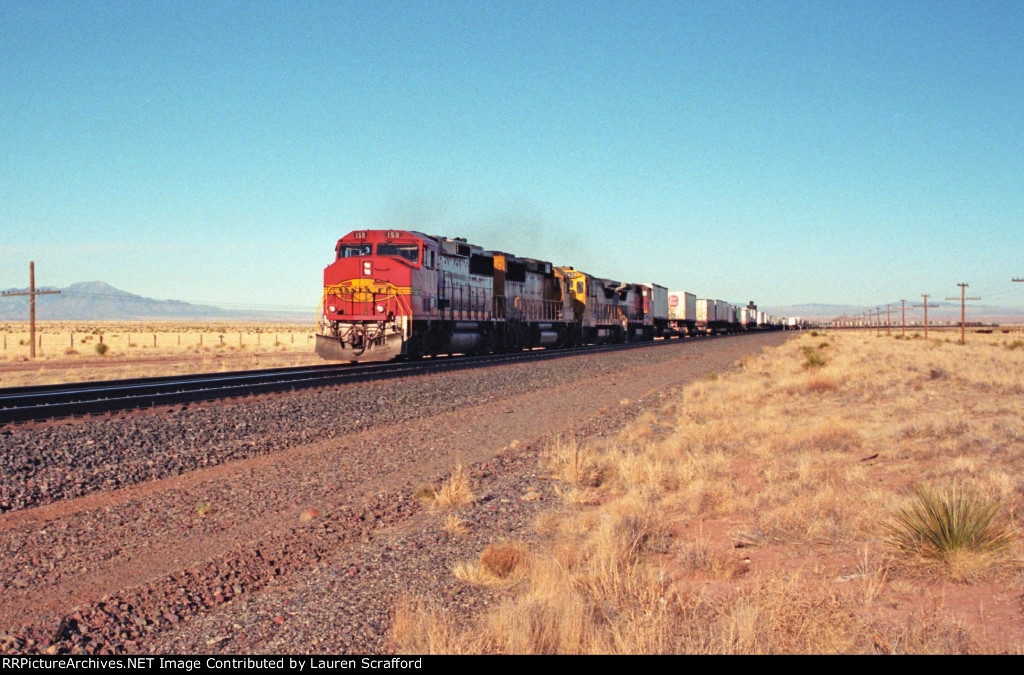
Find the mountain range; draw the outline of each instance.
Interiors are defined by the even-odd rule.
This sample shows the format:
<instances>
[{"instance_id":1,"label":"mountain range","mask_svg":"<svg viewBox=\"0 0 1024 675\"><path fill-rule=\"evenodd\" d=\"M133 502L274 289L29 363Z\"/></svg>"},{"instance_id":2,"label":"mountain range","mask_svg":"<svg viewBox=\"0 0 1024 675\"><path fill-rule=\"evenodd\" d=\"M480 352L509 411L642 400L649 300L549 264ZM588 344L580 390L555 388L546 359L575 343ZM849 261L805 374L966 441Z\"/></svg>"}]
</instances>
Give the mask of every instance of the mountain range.
<instances>
[{"instance_id":1,"label":"mountain range","mask_svg":"<svg viewBox=\"0 0 1024 675\"><path fill-rule=\"evenodd\" d=\"M60 290L59 294L38 295L36 302L37 320L232 320L308 322L313 312L242 310L231 310L218 307L173 300L158 300L137 295L121 290L101 281L75 283L62 289L40 288L36 290ZM29 298L25 296L0 297L0 320L9 321L29 320ZM29 289L5 289L14 292L27 292Z\"/></svg>"},{"instance_id":2,"label":"mountain range","mask_svg":"<svg viewBox=\"0 0 1024 675\"><path fill-rule=\"evenodd\" d=\"M811 321L827 321L840 316L854 317L863 314L870 309L873 317L875 308L867 308L860 306L821 304L799 304L795 305L759 308L775 316L797 317ZM964 320L969 324L975 322L1005 324L1024 324L1024 308L1014 307L979 305L975 303L967 303ZM961 308L959 303L949 302L938 302L928 304L928 318L930 323L939 322L959 323ZM916 302L914 307L908 304L906 312L907 324L923 322L923 311ZM889 316L892 325L900 325L902 320L900 305L893 304ZM881 314L883 326L886 320L886 312L883 307Z\"/></svg>"}]
</instances>

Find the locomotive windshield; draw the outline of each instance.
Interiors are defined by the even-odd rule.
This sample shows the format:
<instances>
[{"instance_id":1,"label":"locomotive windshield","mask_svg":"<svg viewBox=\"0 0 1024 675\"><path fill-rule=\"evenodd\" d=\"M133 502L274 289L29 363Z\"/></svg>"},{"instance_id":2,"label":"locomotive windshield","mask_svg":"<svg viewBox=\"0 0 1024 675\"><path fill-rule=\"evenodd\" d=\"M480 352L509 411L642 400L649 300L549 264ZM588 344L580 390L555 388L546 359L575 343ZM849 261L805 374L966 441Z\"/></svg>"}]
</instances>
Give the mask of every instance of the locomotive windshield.
<instances>
[{"instance_id":1,"label":"locomotive windshield","mask_svg":"<svg viewBox=\"0 0 1024 675\"><path fill-rule=\"evenodd\" d=\"M419 254L419 244L391 243L382 243L377 245L377 255L382 256L399 257L414 263L418 262Z\"/></svg>"},{"instance_id":2,"label":"locomotive windshield","mask_svg":"<svg viewBox=\"0 0 1024 675\"><path fill-rule=\"evenodd\" d=\"M338 259L366 256L371 255L371 244L367 243L368 244L344 244L339 246L338 251Z\"/></svg>"}]
</instances>

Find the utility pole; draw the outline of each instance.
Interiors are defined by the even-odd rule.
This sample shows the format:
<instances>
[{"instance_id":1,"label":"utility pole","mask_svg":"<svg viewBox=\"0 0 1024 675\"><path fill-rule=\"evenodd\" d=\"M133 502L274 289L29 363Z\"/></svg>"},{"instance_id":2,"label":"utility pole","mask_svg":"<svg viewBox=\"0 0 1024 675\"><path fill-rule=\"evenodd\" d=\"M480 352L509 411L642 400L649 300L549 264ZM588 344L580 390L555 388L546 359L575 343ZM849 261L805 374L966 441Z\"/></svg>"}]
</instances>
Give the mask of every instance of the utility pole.
<instances>
[{"instance_id":1,"label":"utility pole","mask_svg":"<svg viewBox=\"0 0 1024 675\"><path fill-rule=\"evenodd\" d=\"M960 321L961 329L961 344L965 344L965 304L967 300L980 300L980 297L971 297L969 298L965 296L965 290L968 285L967 283L959 283L957 284L961 289L961 323ZM958 298L952 297L945 300L954 301Z\"/></svg>"},{"instance_id":2,"label":"utility pole","mask_svg":"<svg viewBox=\"0 0 1024 675\"><path fill-rule=\"evenodd\" d=\"M891 334L891 318L890 311L891 303L887 303L887 325L886 323L887 330L887 334Z\"/></svg>"},{"instance_id":3,"label":"utility pole","mask_svg":"<svg viewBox=\"0 0 1024 675\"><path fill-rule=\"evenodd\" d=\"M924 312L924 337L926 341L928 337L928 316L927 312L928 308L928 301L929 294L921 294L924 299L924 306L923 304Z\"/></svg>"},{"instance_id":4,"label":"utility pole","mask_svg":"<svg viewBox=\"0 0 1024 675\"><path fill-rule=\"evenodd\" d=\"M906 326L905 319L905 299L901 299L901 303L902 325L902 330L901 332L904 338L905 336L905 330Z\"/></svg>"},{"instance_id":5,"label":"utility pole","mask_svg":"<svg viewBox=\"0 0 1024 675\"><path fill-rule=\"evenodd\" d=\"M3 292L2 297L19 296L29 296L30 300L30 358L36 358L36 296L44 294L59 294L60 290L54 291L36 291L35 284L34 261L30 261L30 288L29 292Z\"/></svg>"}]
</instances>

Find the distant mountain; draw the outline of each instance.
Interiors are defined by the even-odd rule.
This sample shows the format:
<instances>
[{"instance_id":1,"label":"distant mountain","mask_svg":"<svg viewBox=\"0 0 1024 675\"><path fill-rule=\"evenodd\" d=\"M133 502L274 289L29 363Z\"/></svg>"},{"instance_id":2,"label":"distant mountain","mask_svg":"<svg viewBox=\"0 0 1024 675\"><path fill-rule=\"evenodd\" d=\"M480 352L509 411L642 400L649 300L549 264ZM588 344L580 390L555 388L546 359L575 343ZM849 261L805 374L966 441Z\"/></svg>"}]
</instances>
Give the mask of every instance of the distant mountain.
<instances>
[{"instance_id":1,"label":"distant mountain","mask_svg":"<svg viewBox=\"0 0 1024 675\"><path fill-rule=\"evenodd\" d=\"M758 307L775 316L791 316L813 321L825 321L841 316L853 317L864 313L869 309L861 306L819 304L801 304L786 306ZM970 302L966 308L966 321L1005 324L1024 324L1024 308L979 305ZM929 322L949 322L958 323L960 319L960 304L951 302L930 303L928 307ZM913 308L908 303L907 310L907 323L923 321L923 309ZM900 305L894 305L890 316L894 324L901 322ZM886 313L883 307L882 316L884 322Z\"/></svg>"},{"instance_id":2,"label":"distant mountain","mask_svg":"<svg viewBox=\"0 0 1024 675\"><path fill-rule=\"evenodd\" d=\"M63 289L41 288L36 290L61 290L60 294L36 296L36 312L38 320L247 320L270 321L308 321L311 313L226 310L215 306L202 305L173 300L157 300L129 293L100 281L75 283ZM28 297L23 296L0 297L0 320L27 320L29 316ZM11 291L24 292L29 289L5 289Z\"/></svg>"}]
</instances>

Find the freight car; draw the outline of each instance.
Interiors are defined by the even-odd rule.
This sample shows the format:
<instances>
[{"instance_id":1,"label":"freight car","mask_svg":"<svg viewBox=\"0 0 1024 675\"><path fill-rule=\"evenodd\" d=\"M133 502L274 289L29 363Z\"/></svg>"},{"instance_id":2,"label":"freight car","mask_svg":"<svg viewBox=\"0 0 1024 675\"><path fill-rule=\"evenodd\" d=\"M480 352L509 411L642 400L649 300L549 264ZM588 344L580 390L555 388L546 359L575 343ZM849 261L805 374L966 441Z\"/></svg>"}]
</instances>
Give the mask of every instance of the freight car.
<instances>
[{"instance_id":1,"label":"freight car","mask_svg":"<svg viewBox=\"0 0 1024 675\"><path fill-rule=\"evenodd\" d=\"M684 335L697 335L697 313L696 304L697 300L694 294L683 291L671 291L668 296L669 310L669 329L675 334Z\"/></svg>"},{"instance_id":2,"label":"freight car","mask_svg":"<svg viewBox=\"0 0 1024 675\"><path fill-rule=\"evenodd\" d=\"M323 294L317 312L316 352L325 359L364 362L442 354L502 352L540 347L561 348L584 344L648 340L693 332L692 312L683 318L673 318L670 295L665 287L652 283L626 283L597 277L571 267L497 251L489 251L460 238L437 237L407 230L357 230L337 241L334 261L325 268ZM684 313L692 308L693 294L682 293ZM726 319L728 304L723 302L723 323L733 324L736 318Z\"/></svg>"}]
</instances>

